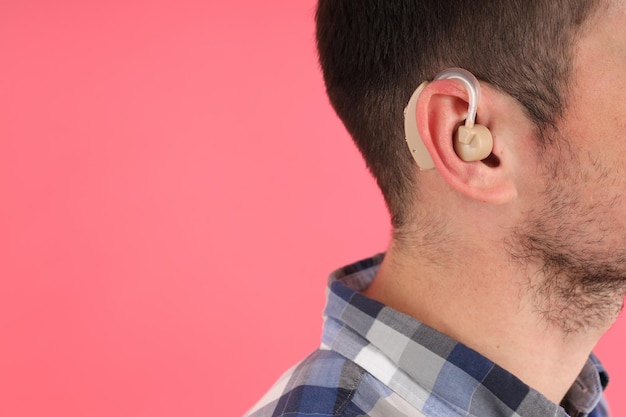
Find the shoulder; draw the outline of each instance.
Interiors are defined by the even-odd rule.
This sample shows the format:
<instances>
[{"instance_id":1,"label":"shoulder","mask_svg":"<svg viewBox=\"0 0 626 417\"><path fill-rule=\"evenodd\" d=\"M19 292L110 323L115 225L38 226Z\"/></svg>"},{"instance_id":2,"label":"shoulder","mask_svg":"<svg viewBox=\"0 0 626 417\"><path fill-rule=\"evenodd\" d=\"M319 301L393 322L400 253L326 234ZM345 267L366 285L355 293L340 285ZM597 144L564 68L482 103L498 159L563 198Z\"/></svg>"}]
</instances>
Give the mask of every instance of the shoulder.
<instances>
[{"instance_id":1,"label":"shoulder","mask_svg":"<svg viewBox=\"0 0 626 417\"><path fill-rule=\"evenodd\" d=\"M358 365L333 351L317 350L304 360L286 372L257 404L247 413L245 417L318 416L348 417L359 416L367 416L369 404L375 404L377 400L389 394L388 388L376 380ZM361 392L367 395L356 395Z\"/></svg>"}]
</instances>

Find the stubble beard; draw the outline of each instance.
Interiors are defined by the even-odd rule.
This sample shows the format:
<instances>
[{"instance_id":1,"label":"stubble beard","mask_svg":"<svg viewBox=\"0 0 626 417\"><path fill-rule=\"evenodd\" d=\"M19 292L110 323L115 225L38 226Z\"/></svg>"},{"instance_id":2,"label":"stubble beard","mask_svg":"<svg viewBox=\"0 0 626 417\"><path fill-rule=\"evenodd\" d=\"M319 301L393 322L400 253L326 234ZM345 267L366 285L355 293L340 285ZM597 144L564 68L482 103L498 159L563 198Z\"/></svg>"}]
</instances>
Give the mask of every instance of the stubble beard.
<instances>
[{"instance_id":1,"label":"stubble beard","mask_svg":"<svg viewBox=\"0 0 626 417\"><path fill-rule=\"evenodd\" d=\"M536 206L526 216L526 220L512 231L507 247L512 260L525 270L527 281L522 284L524 295L530 301L535 311L548 326L559 329L566 335L595 330L606 330L615 320L621 311L626 291L626 235L619 248L608 243L610 234L614 238L613 221L608 213L614 213L621 198L613 197L591 203L581 201L581 190L588 186L600 186L608 180L610 173L599 165L598 161L592 161L592 167L584 171L578 168L590 165L582 165L571 154L560 149L545 166L544 178L550 178Z\"/></svg>"}]
</instances>

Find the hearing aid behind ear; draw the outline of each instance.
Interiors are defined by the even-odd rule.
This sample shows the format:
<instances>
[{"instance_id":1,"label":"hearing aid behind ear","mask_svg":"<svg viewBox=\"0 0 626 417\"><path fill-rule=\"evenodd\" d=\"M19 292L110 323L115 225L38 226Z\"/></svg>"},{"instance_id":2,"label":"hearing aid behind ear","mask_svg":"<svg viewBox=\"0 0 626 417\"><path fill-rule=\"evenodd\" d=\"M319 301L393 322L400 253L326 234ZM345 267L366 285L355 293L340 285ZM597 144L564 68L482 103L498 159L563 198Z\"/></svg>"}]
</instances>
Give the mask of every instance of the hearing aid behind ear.
<instances>
[{"instance_id":1,"label":"hearing aid behind ear","mask_svg":"<svg viewBox=\"0 0 626 417\"><path fill-rule=\"evenodd\" d=\"M453 141L454 150L461 159L467 162L479 161L488 157L493 147L493 139L490 130L483 125L475 124L476 113L480 101L481 93L479 81L469 71L459 68L451 68L440 72L434 80L453 79L461 81L467 90L469 98L468 114L464 125L460 126L455 133ZM405 136L407 144L415 161L422 170L434 169L434 163L419 134L416 119L416 104L421 93L429 82L423 82L415 91L411 97L407 106L404 111L405 123Z\"/></svg>"}]
</instances>

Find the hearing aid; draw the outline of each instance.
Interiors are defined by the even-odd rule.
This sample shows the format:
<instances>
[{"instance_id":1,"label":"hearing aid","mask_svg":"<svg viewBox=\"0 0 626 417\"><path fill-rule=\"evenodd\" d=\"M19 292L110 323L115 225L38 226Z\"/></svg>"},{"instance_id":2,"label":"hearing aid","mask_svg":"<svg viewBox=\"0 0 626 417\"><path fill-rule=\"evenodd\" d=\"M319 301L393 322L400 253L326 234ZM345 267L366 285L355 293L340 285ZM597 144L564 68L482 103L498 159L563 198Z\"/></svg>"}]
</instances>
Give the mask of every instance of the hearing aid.
<instances>
[{"instance_id":1,"label":"hearing aid","mask_svg":"<svg viewBox=\"0 0 626 417\"><path fill-rule=\"evenodd\" d=\"M453 147L459 158L467 162L479 161L488 157L493 150L493 139L491 133L487 127L475 123L476 115L481 96L480 84L474 75L462 68L451 68L443 71L436 76L433 80L454 79L462 82L467 92L469 104L465 123L456 130L453 139ZM434 169L434 163L418 131L416 116L416 105L420 95L429 82L426 81L419 85L412 95L404 111L405 138L411 154L418 165L422 170Z\"/></svg>"}]
</instances>

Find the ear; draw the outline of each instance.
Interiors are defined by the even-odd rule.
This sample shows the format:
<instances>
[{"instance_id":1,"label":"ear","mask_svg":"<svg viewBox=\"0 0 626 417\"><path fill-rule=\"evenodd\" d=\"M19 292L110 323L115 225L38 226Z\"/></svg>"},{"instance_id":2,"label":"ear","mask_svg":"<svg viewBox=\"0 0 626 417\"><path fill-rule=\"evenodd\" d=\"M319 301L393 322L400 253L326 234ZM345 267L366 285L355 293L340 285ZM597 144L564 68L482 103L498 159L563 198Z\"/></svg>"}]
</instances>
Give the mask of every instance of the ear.
<instances>
[{"instance_id":1,"label":"ear","mask_svg":"<svg viewBox=\"0 0 626 417\"><path fill-rule=\"evenodd\" d=\"M492 154L483 161L465 162L454 151L453 139L458 128L466 119L468 107L468 95L462 84L458 81L446 79L433 81L426 86L418 98L415 115L419 133L434 163L436 170L447 183L457 191L473 199L492 204L502 204L514 200L517 195L515 176L515 164L511 162L512 149L506 149L515 138L509 137L514 129L508 131L504 122L506 118L506 110L497 107L502 105L498 97L503 94L482 84L482 97L478 108L476 122L490 129L494 142ZM426 175L423 171L420 175Z\"/></svg>"}]
</instances>

